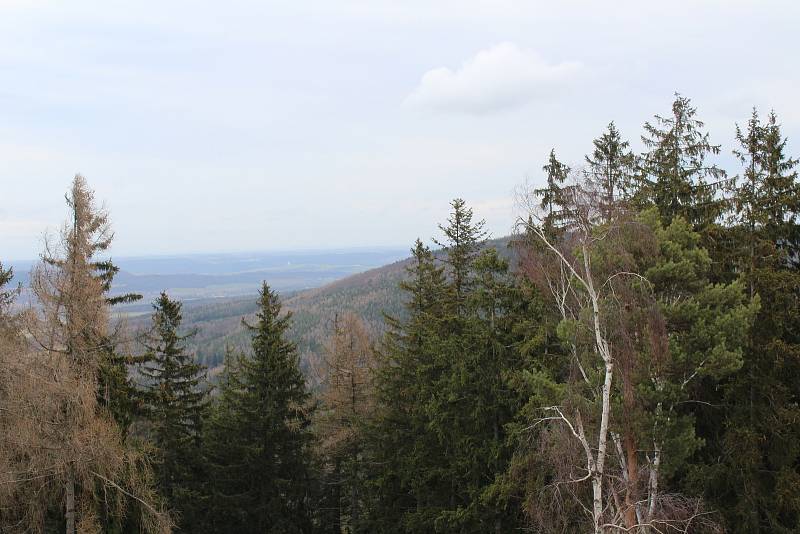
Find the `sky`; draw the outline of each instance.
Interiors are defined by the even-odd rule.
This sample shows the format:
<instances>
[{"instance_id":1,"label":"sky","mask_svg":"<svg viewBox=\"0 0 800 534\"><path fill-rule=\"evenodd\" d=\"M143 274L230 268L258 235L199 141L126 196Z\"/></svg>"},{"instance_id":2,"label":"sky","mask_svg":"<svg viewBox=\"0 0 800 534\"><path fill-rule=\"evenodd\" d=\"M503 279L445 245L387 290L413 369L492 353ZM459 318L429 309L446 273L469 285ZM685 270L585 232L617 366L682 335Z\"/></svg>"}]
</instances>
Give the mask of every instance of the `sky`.
<instances>
[{"instance_id":1,"label":"sky","mask_svg":"<svg viewBox=\"0 0 800 534\"><path fill-rule=\"evenodd\" d=\"M116 235L115 256L411 245L416 238L430 239L447 215L449 200L462 196L496 237L510 233L516 215L514 191L523 181L542 181L541 168L553 146L563 161L579 165L592 142L612 119L638 152L642 123L668 111L675 91L691 98L714 141L724 146L718 162L734 174L733 125L745 122L753 106L778 112L793 155L800 155L800 104L799 1L636 1L398 0L185 1L153 2L0 0L0 260L36 258L45 233L55 231L66 215L64 195L75 172L83 174L110 211Z\"/></svg>"}]
</instances>

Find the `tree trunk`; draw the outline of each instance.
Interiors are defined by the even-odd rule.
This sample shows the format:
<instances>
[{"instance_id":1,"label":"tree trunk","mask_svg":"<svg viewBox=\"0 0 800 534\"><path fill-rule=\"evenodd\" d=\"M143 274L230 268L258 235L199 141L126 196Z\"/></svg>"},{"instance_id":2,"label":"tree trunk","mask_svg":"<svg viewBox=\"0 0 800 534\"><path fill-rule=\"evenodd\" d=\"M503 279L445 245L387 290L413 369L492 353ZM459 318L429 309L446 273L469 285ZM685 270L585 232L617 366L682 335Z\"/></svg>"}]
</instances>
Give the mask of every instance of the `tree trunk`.
<instances>
[{"instance_id":1,"label":"tree trunk","mask_svg":"<svg viewBox=\"0 0 800 534\"><path fill-rule=\"evenodd\" d=\"M641 515L638 502L638 451L632 422L628 419L625 424L623 445L625 450L619 453L625 455L623 469L623 476L626 484L624 520L626 528L633 529L636 524L641 522ZM631 375L631 363L627 362L622 374L623 392L623 404L626 413L635 414L635 398L633 381Z\"/></svg>"},{"instance_id":2,"label":"tree trunk","mask_svg":"<svg viewBox=\"0 0 800 534\"><path fill-rule=\"evenodd\" d=\"M613 364L609 358L606 359L605 370L605 377L602 392L602 407L601 422L598 441L598 450L595 462L594 471L594 475L592 479L593 493L593 517L595 525L595 534L601 534L606 530L602 527L604 506L603 497L604 468L606 456L609 420L610 418L611 388L613 372Z\"/></svg>"},{"instance_id":3,"label":"tree trunk","mask_svg":"<svg viewBox=\"0 0 800 534\"><path fill-rule=\"evenodd\" d=\"M609 344L604 337L600 317L600 300L594 286L592 269L590 263L590 254L585 241L582 246L584 269L584 285L588 293L592 311L596 350L605 364L605 373L602 391L602 409L598 440L597 452L592 480L593 492L593 516L595 527L595 534L601 534L606 530L602 527L604 510L603 495L604 469L606 458L610 416L611 393L614 365Z\"/></svg>"},{"instance_id":4,"label":"tree trunk","mask_svg":"<svg viewBox=\"0 0 800 534\"><path fill-rule=\"evenodd\" d=\"M341 489L341 484L342 474L339 460L337 459L334 465L334 469L332 475L333 483L333 505L335 509L332 528L332 533L341 534L342 530L342 520L344 516L344 512L342 504Z\"/></svg>"},{"instance_id":5,"label":"tree trunk","mask_svg":"<svg viewBox=\"0 0 800 534\"><path fill-rule=\"evenodd\" d=\"M603 495L602 488L603 478L600 474L596 473L592 478L593 500L593 506L594 534L603 534L602 520L603 512Z\"/></svg>"},{"instance_id":6,"label":"tree trunk","mask_svg":"<svg viewBox=\"0 0 800 534\"><path fill-rule=\"evenodd\" d=\"M654 441L654 450L653 457L650 468L649 484L649 498L648 515L647 520L651 521L655 513L658 496L658 482L661 457L661 451L660 444L656 441Z\"/></svg>"},{"instance_id":7,"label":"tree trunk","mask_svg":"<svg viewBox=\"0 0 800 534\"><path fill-rule=\"evenodd\" d=\"M626 480L627 484L625 499L625 520L627 528L633 528L639 521L637 512L638 460L636 446L631 430L627 429L625 437L626 464L627 472Z\"/></svg>"},{"instance_id":8,"label":"tree trunk","mask_svg":"<svg viewBox=\"0 0 800 534\"><path fill-rule=\"evenodd\" d=\"M66 534L75 534L75 521L76 517L75 510L75 484L72 476L70 474L65 486L65 508L66 530Z\"/></svg>"}]
</instances>

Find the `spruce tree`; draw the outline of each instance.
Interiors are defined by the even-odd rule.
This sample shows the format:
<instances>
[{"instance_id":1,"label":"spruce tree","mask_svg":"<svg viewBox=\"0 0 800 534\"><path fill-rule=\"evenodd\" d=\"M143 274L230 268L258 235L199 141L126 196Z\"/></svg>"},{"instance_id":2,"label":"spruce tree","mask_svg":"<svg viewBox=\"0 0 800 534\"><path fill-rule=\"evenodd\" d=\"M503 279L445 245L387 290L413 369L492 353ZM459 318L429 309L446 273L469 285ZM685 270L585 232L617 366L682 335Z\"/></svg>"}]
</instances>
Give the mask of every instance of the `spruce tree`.
<instances>
[{"instance_id":1,"label":"spruce tree","mask_svg":"<svg viewBox=\"0 0 800 534\"><path fill-rule=\"evenodd\" d=\"M724 206L717 194L724 188L726 175L723 170L707 161L710 156L719 154L721 146L711 144L708 133L703 131L704 123L696 118L696 110L689 99L676 93L670 116L656 115L654 123L645 122L645 135L641 137L647 151L642 158L642 182L638 193L640 206L654 205L658 207L660 215L665 224L669 224L675 216L681 216L691 223L695 229L705 228L716 222L722 213Z\"/></svg>"},{"instance_id":2,"label":"spruce tree","mask_svg":"<svg viewBox=\"0 0 800 534\"><path fill-rule=\"evenodd\" d=\"M608 211L621 201L629 199L635 191L636 158L630 149L628 141L623 140L621 134L612 121L607 127L607 131L593 141L594 149L591 155L587 155L585 159L587 166L585 171L590 181L598 188L600 195L600 208L606 218L610 217Z\"/></svg>"},{"instance_id":3,"label":"spruce tree","mask_svg":"<svg viewBox=\"0 0 800 534\"><path fill-rule=\"evenodd\" d=\"M445 266L445 294L441 329L427 341L430 347L429 360L433 373L428 373L427 392L420 400L427 419L426 427L433 444L427 460L435 459L431 468L439 485L424 512L414 517L416 530L452 528L461 521L470 500L470 491L464 484L466 478L472 479L475 475L468 459L475 451L464 450L468 419L474 393L471 389L476 385L473 365L480 357L473 344L470 319L475 313L469 305L478 283L475 266L486 235L483 221L472 223L473 213L462 199L455 199L451 204L452 209L446 225L439 225L444 237L434 241L442 247L442 255L439 259ZM481 442L479 437L472 436L471 446Z\"/></svg>"},{"instance_id":4,"label":"spruce tree","mask_svg":"<svg viewBox=\"0 0 800 534\"><path fill-rule=\"evenodd\" d=\"M447 225L442 227L441 258L437 258L418 241L413 251L408 280L401 285L408 295L405 320L387 319L391 329L384 343L382 365L375 376L378 402L375 419L369 430L371 463L378 467L372 475L373 496L370 531L395 532L448 531L479 532L502 532L518 526L518 509L501 506L497 496L490 497L494 479L505 471L511 456L504 428L521 404L521 397L505 385L506 376L519 365L518 350L523 335L514 327L524 316L525 305L508 272L508 264L493 250L480 251L484 236L482 223L472 224L472 213L461 200L456 200Z\"/></svg>"},{"instance_id":5,"label":"spruce tree","mask_svg":"<svg viewBox=\"0 0 800 534\"><path fill-rule=\"evenodd\" d=\"M764 208L768 214L766 224L768 235L794 266L800 269L800 226L797 219L800 212L800 186L797 169L798 159L790 157L786 154L787 139L783 135L776 115L773 110L768 117L763 136L764 164L766 174L764 183L769 201L765 203Z\"/></svg>"},{"instance_id":6,"label":"spruce tree","mask_svg":"<svg viewBox=\"0 0 800 534\"><path fill-rule=\"evenodd\" d=\"M404 318L386 317L388 331L378 354L379 364L374 377L376 401L375 415L367 428L366 439L367 464L373 466L368 481L369 507L362 527L364 532L411 532L430 529L440 502L449 495L441 490L450 484L441 477L441 454L438 442L429 429L430 416L426 406L434 390L436 381L443 371L435 357L445 314L447 290L443 268L437 265L430 249L417 240L413 249L411 262L407 269L407 278L399 285L406 295Z\"/></svg>"},{"instance_id":7,"label":"spruce tree","mask_svg":"<svg viewBox=\"0 0 800 534\"><path fill-rule=\"evenodd\" d=\"M152 425L151 438L156 450L155 459L155 473L160 493L173 510L178 512L180 526L189 531L195 531L202 498L202 482L200 437L208 390L205 385L205 367L194 362L193 355L186 351L185 343L195 333L183 334L179 332L182 320L181 303L170 299L163 291L153 305L153 327L145 342L148 362L141 371L146 381L145 385L148 418Z\"/></svg>"},{"instance_id":8,"label":"spruce tree","mask_svg":"<svg viewBox=\"0 0 800 534\"><path fill-rule=\"evenodd\" d=\"M565 196L569 189L564 185L568 178L571 172L571 168L558 160L554 149L551 149L547 164L542 167L546 177L546 187L533 190L533 194L540 199L540 206L545 212L544 223L551 234L560 226L560 222L564 217L563 209L565 204Z\"/></svg>"},{"instance_id":9,"label":"spruce tree","mask_svg":"<svg viewBox=\"0 0 800 534\"><path fill-rule=\"evenodd\" d=\"M473 288L467 299L467 314L457 329L445 331L439 356L446 370L437 382L429 407L431 415L430 429L438 438L444 453L442 469L450 483L450 497L444 509L437 514L434 526L443 531L480 532L507 532L519 527L519 508L502 506L487 494L495 478L507 470L512 451L507 440L506 428L522 405L522 397L506 383L507 377L517 372L521 366L520 348L524 335L515 327L527 318L529 309L511 275L507 263L495 249L485 249L472 264Z\"/></svg>"},{"instance_id":10,"label":"spruce tree","mask_svg":"<svg viewBox=\"0 0 800 534\"><path fill-rule=\"evenodd\" d=\"M138 368L147 361L147 357L129 353L120 342L118 331L114 330L102 339L103 356L99 369L99 403L108 409L125 435L129 426L135 419L143 414L145 400L142 392L134 381L131 371ZM142 295L135 293L126 293L111 295L113 282L120 269L111 259L94 261L92 265L96 277L101 281L107 306L110 308L118 305L136 302L142 299Z\"/></svg>"},{"instance_id":11,"label":"spruce tree","mask_svg":"<svg viewBox=\"0 0 800 534\"><path fill-rule=\"evenodd\" d=\"M718 424L708 424L705 438L709 445L699 460L693 482L724 515L732 532L793 532L800 529L800 503L785 496L800 493L800 477L796 468L800 463L800 437L799 382L800 370L800 274L795 263L798 250L793 239L799 229L796 218L800 190L795 169L798 162L785 154L786 143L774 113L763 123L754 109L745 130L737 127L739 146L734 152L743 166L731 201L734 211L728 234L732 245L726 262L730 277L740 277L752 298L760 300L761 306L747 340L742 368L728 384L714 404L724 406L724 419L716 409L708 418Z\"/></svg>"},{"instance_id":12,"label":"spruce tree","mask_svg":"<svg viewBox=\"0 0 800 534\"><path fill-rule=\"evenodd\" d=\"M435 244L441 246L446 255L441 259L447 266L447 273L452 293L452 303L457 314L461 314L464 310L464 302L472 287L472 280L471 267L487 235L484 220L473 222L473 210L467 207L464 199L456 198L451 203L452 208L447 225L438 225L445 237L441 241L434 239Z\"/></svg>"},{"instance_id":13,"label":"spruce tree","mask_svg":"<svg viewBox=\"0 0 800 534\"><path fill-rule=\"evenodd\" d=\"M307 500L310 484L309 463L310 441L308 405L309 397L304 378L299 369L296 346L285 338L292 315L282 313L278 296L264 283L260 291L259 307L254 324L244 323L251 336L251 353L228 359L228 368L220 386L221 396L209 423L208 452L213 481L212 503L208 523L218 531L233 531L249 533L305 533L311 530L310 512Z\"/></svg>"}]
</instances>

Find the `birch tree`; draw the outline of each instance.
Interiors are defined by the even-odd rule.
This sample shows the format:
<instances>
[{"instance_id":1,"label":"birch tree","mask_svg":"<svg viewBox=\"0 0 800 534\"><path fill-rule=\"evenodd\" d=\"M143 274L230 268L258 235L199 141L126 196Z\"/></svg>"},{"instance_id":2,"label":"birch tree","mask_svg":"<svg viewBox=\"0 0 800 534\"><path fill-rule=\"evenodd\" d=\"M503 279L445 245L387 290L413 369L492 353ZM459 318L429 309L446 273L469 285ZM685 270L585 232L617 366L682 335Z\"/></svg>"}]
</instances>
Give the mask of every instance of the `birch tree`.
<instances>
[{"instance_id":1,"label":"birch tree","mask_svg":"<svg viewBox=\"0 0 800 534\"><path fill-rule=\"evenodd\" d=\"M585 424L586 408L580 406L556 405L543 408L548 415L540 421L557 421L565 425L583 449L585 460L583 475L569 483L589 482L592 489L590 511L594 533L605 532L604 521L609 501L604 493L609 442L609 424L611 413L611 392L614 376L614 362L610 341L607 337L601 308L602 288L592 267L592 250L600 237L596 232L596 214L583 189L574 187L560 190L561 224L568 234L568 240L559 242L554 239L545 222L546 216L536 209L533 195L526 195L523 199L531 217L525 224L526 228L549 253L557 258L558 271L552 276L547 276L547 288L555 299L565 325L570 321L574 321L586 311L590 318L589 326L594 338L592 351L598 361L592 363L600 368L601 381L598 389L590 380L579 358L575 362L588 385L598 393L599 406L596 415L598 425L594 435L589 433ZM566 242L574 245L575 252L564 246ZM576 343L574 355L578 354Z\"/></svg>"},{"instance_id":2,"label":"birch tree","mask_svg":"<svg viewBox=\"0 0 800 534\"><path fill-rule=\"evenodd\" d=\"M693 398L692 386L703 376L717 379L736 370L741 363L741 342L757 305L748 303L741 285L712 286L706 276L710 263L707 253L698 246L698 236L680 216L664 229L654 210L638 217L623 210L598 209L598 193L591 184L576 177L574 185L562 189L561 232L550 232L536 200L529 195L521 196L531 215L521 224L540 246L538 284L550 297L561 319L557 332L574 372L560 395L560 403L542 407L543 415L533 422L532 427L545 423L558 424L576 444L582 458L580 466L567 463L555 485L580 502L583 493L568 489L585 484L591 486L590 501L581 505L591 519L593 533L620 531L656 532L667 526L687 528L710 524L701 502L662 492L663 477L701 445L694 437L692 416L680 407Z\"/></svg>"}]
</instances>

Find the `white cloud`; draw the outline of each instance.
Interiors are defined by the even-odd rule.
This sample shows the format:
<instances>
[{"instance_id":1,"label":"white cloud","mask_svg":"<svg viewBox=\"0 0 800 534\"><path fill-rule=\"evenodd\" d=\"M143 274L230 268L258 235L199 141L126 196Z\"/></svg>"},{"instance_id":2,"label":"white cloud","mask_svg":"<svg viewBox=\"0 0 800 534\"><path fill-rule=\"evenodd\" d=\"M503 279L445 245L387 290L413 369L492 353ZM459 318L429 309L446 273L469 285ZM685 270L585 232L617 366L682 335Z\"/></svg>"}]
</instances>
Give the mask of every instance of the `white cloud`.
<instances>
[{"instance_id":1,"label":"white cloud","mask_svg":"<svg viewBox=\"0 0 800 534\"><path fill-rule=\"evenodd\" d=\"M455 71L445 67L436 68L425 73L416 89L407 97L405 104L413 107L438 111L483 114L521 107L535 99L552 95L572 81L583 68L579 62L566 62L550 64L534 51L521 49L514 44L506 42L481 51Z\"/></svg>"}]
</instances>

